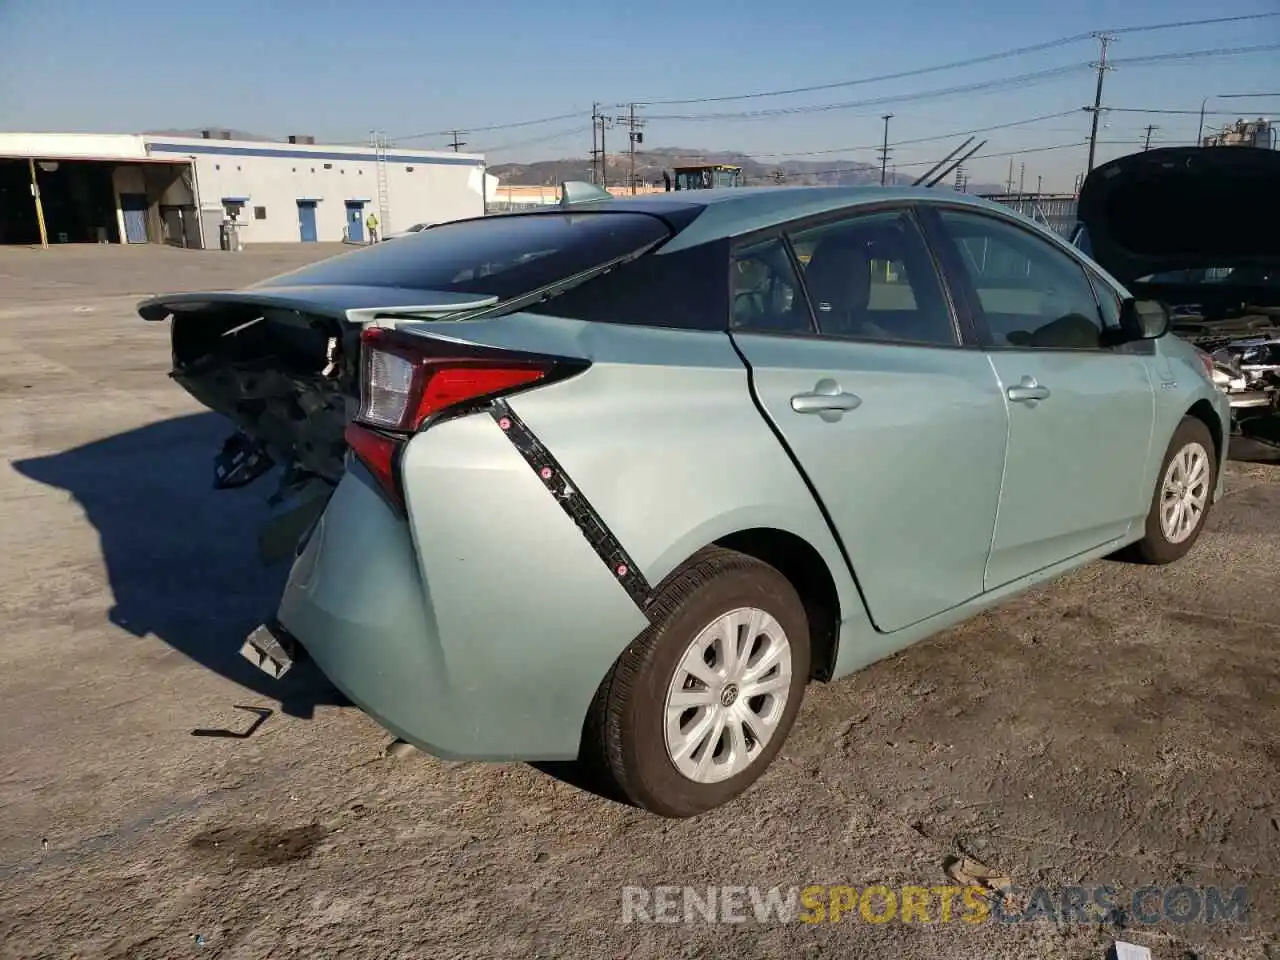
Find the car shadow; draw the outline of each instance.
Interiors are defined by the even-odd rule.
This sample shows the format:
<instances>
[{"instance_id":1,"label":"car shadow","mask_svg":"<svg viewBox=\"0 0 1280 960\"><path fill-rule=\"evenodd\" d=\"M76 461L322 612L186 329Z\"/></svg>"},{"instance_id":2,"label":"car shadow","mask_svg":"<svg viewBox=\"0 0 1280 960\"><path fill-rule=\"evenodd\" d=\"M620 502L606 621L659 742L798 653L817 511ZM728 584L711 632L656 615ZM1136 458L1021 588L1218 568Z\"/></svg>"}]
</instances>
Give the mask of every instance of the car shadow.
<instances>
[{"instance_id":1,"label":"car shadow","mask_svg":"<svg viewBox=\"0 0 1280 960\"><path fill-rule=\"evenodd\" d=\"M271 514L267 499L274 485L274 472L243 489L218 491L212 488L212 461L231 428L226 418L210 412L162 421L52 455L14 462L14 468L25 477L71 493L97 531L114 603L108 615L110 622L139 638L151 634L202 665L258 695L277 700L285 714L310 719L316 706L347 703L308 660L303 660L280 681L271 679L238 654L246 634L274 613L288 573L288 563L266 569L258 556L257 533Z\"/></svg>"}]
</instances>

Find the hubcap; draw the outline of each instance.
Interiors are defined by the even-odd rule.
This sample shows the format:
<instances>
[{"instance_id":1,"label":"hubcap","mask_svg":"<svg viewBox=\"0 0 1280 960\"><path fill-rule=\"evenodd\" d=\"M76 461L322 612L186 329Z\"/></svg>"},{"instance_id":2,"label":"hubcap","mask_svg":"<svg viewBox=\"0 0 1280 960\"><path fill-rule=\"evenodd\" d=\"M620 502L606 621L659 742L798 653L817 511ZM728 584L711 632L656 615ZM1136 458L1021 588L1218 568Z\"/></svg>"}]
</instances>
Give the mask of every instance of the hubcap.
<instances>
[{"instance_id":1,"label":"hubcap","mask_svg":"<svg viewBox=\"0 0 1280 960\"><path fill-rule=\"evenodd\" d=\"M1169 542L1175 544L1185 541L1194 533L1202 519L1209 496L1209 454L1199 442L1185 444L1170 460L1163 479L1159 507L1159 515L1162 533Z\"/></svg>"},{"instance_id":2,"label":"hubcap","mask_svg":"<svg viewBox=\"0 0 1280 960\"><path fill-rule=\"evenodd\" d=\"M699 632L681 657L666 696L664 733L668 755L682 776L699 783L717 783L742 772L758 758L778 728L787 703L792 676L791 650L784 630L770 614L758 608L738 608L719 617Z\"/></svg>"}]
</instances>

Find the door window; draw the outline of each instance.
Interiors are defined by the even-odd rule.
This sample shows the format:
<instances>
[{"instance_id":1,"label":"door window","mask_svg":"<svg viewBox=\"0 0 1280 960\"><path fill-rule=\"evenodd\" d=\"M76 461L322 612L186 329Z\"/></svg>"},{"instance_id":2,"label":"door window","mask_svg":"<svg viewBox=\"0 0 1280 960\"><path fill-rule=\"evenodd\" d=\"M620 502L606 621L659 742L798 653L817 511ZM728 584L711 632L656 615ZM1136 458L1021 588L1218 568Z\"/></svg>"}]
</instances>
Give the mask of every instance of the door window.
<instances>
[{"instance_id":1,"label":"door window","mask_svg":"<svg viewBox=\"0 0 1280 960\"><path fill-rule=\"evenodd\" d=\"M784 243L777 238L737 251L731 267L732 327L743 330L800 334L813 332L813 321L790 256Z\"/></svg>"},{"instance_id":2,"label":"door window","mask_svg":"<svg viewBox=\"0 0 1280 960\"><path fill-rule=\"evenodd\" d=\"M889 342L952 346L958 343L954 323L928 248L911 218L901 211L864 215L798 232L792 238L820 334Z\"/></svg>"},{"instance_id":3,"label":"door window","mask_svg":"<svg viewBox=\"0 0 1280 960\"><path fill-rule=\"evenodd\" d=\"M995 346L1046 349L1101 349L1103 325L1094 291L1081 266L1074 259L1031 232L993 217L956 211L940 211L940 218L945 232L955 242L968 279L976 293Z\"/></svg>"}]
</instances>

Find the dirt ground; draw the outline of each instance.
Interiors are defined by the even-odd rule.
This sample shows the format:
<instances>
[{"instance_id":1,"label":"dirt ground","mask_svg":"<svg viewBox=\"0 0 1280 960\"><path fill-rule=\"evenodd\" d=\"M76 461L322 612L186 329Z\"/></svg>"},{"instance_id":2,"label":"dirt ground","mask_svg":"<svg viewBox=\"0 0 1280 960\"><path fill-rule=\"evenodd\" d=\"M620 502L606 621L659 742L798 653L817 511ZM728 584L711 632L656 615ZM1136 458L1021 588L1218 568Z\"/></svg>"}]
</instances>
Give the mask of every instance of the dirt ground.
<instances>
[{"instance_id":1,"label":"dirt ground","mask_svg":"<svg viewBox=\"0 0 1280 960\"><path fill-rule=\"evenodd\" d=\"M297 247L230 254L156 249L0 250L0 561L0 613L7 628L0 659L0 958L722 957L1101 958L1115 937L1149 946L1157 958L1280 957L1280 468L1236 464L1202 541L1185 561L1161 570L1101 562L833 685L814 685L780 760L745 798L694 821L665 822L571 787L561 771L383 756L389 737L301 667L282 685L258 675L235 653L242 637L272 611L284 573L259 568L254 540L268 490L211 491L211 459L226 430L168 379L167 330L133 314L136 293L245 283L333 250ZM622 924L624 886L945 885L944 861L954 855L972 855L1025 887L1112 884L1123 899L1143 884L1246 887L1252 910L1246 923L1146 925L1124 914L1099 923L865 923Z\"/></svg>"}]
</instances>

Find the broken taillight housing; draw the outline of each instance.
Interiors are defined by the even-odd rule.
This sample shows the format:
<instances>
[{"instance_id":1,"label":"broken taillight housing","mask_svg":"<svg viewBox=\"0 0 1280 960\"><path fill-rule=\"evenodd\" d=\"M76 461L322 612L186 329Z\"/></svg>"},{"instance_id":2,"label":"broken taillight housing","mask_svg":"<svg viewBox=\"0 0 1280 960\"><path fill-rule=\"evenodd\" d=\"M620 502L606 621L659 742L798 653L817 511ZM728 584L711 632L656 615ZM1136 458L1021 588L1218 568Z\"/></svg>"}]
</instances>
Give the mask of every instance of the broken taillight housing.
<instances>
[{"instance_id":1,"label":"broken taillight housing","mask_svg":"<svg viewBox=\"0 0 1280 960\"><path fill-rule=\"evenodd\" d=\"M344 433L353 454L363 463L395 506L403 509L403 497L398 480L398 459L407 440L436 417L466 412L479 403L541 381L556 379L583 366L550 358L517 354L377 328L368 328L362 333L360 402L357 414Z\"/></svg>"}]
</instances>

